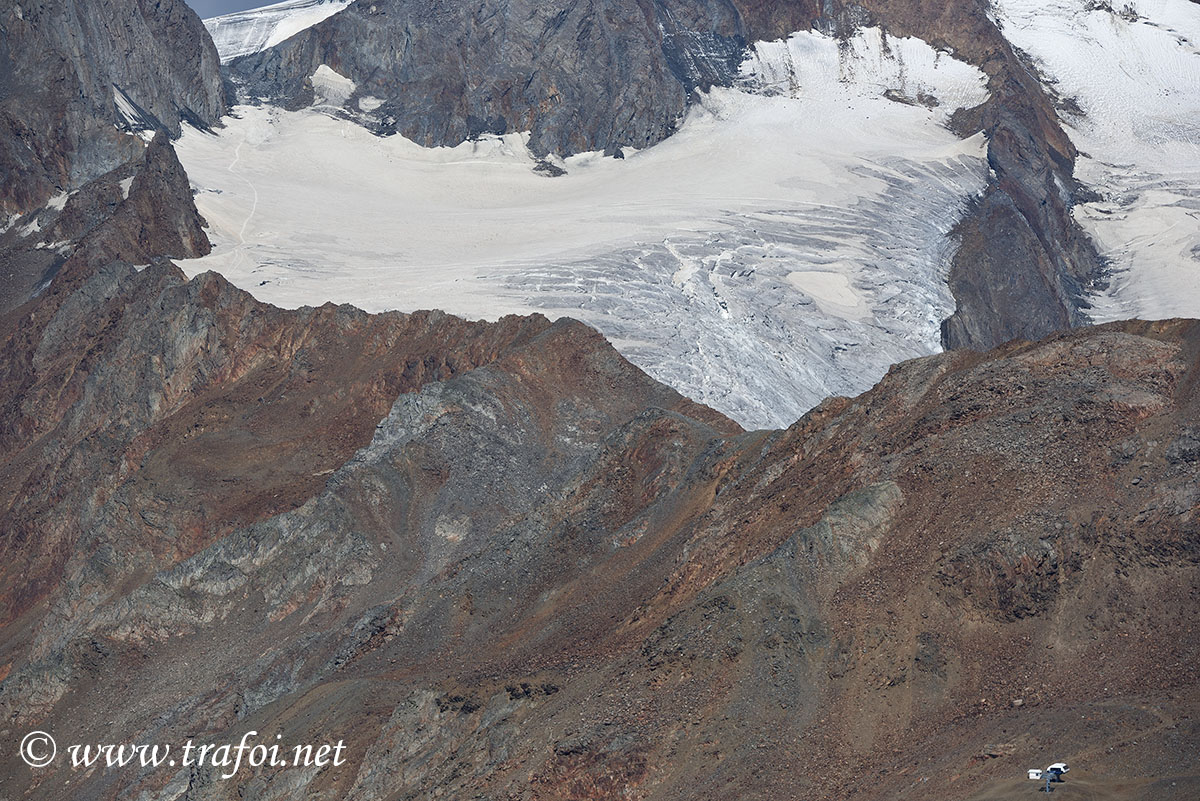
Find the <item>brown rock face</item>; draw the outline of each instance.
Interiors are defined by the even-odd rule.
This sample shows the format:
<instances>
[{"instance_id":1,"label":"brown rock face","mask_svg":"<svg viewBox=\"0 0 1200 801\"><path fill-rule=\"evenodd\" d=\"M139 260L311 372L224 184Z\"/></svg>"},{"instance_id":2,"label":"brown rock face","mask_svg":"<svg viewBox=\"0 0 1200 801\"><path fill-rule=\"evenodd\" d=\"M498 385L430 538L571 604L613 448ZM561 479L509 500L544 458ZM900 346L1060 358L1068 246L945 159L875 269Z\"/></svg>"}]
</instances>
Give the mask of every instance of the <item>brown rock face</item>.
<instances>
[{"instance_id":1,"label":"brown rock face","mask_svg":"<svg viewBox=\"0 0 1200 801\"><path fill-rule=\"evenodd\" d=\"M819 24L829 24L828 16L834 9L827 0L733 0L753 41L769 41L786 37L795 32L809 29Z\"/></svg>"},{"instance_id":2,"label":"brown rock face","mask_svg":"<svg viewBox=\"0 0 1200 801\"><path fill-rule=\"evenodd\" d=\"M914 798L951 779L958 797L1001 798L1026 770L1060 757L1073 764L1069 787L1107 786L1110 798L1190 798L1197 788L1200 514L1200 323L1182 321L1094 328L983 354L956 352L900 365L862 398L830 400L785 431L749 433L645 377L583 325L532 318L473 325L438 313L373 317L347 308L273 310L209 275L187 283L168 263L137 272L120 264L53 285L47 296L5 317L0 355L0 525L3 549L0 711L5 720L4 786L27 797L268 798ZM247 768L224 780L219 769L30 770L16 757L14 744L37 727L61 742L235 742L251 729L290 744L344 741L346 762L334 768Z\"/></svg>"},{"instance_id":3,"label":"brown rock face","mask_svg":"<svg viewBox=\"0 0 1200 801\"><path fill-rule=\"evenodd\" d=\"M61 271L84 274L118 259L144 265L156 257L191 258L207 255L211 249L192 196L189 181L164 131L160 131L139 156L71 193L60 209L52 207L31 213L0 236L0 312L6 312L26 301Z\"/></svg>"}]
</instances>

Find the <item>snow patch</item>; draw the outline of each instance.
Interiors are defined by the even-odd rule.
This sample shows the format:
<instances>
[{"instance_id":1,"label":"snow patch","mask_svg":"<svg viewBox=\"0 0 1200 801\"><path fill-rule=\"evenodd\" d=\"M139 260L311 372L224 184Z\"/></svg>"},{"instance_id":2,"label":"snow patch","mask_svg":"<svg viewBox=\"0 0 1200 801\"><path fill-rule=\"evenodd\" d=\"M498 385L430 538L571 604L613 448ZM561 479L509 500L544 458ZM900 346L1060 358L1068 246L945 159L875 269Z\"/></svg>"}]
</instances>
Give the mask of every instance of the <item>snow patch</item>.
<instances>
[{"instance_id":1,"label":"snow patch","mask_svg":"<svg viewBox=\"0 0 1200 801\"><path fill-rule=\"evenodd\" d=\"M123 199L128 199L132 185L134 181L134 177L132 176L119 182L119 184L122 194Z\"/></svg>"},{"instance_id":2,"label":"snow patch","mask_svg":"<svg viewBox=\"0 0 1200 801\"><path fill-rule=\"evenodd\" d=\"M318 105L325 104L339 107L345 104L356 89L356 84L352 80L341 75L323 63L317 69L310 79Z\"/></svg>"},{"instance_id":3,"label":"snow patch","mask_svg":"<svg viewBox=\"0 0 1200 801\"><path fill-rule=\"evenodd\" d=\"M123 89L117 85L112 84L114 104L124 124L118 123L116 127L127 131L147 142L153 139L155 131L153 122L144 111L140 109L137 105Z\"/></svg>"},{"instance_id":4,"label":"snow patch","mask_svg":"<svg viewBox=\"0 0 1200 801\"><path fill-rule=\"evenodd\" d=\"M630 359L659 379L751 426L785 426L829 394L856 394L874 384L893 363L939 350L940 323L954 308L945 279L953 246L947 235L988 176L982 135L959 141L943 124L956 107L985 100L984 75L916 40L900 40L870 29L846 44L813 32L758 46L742 70L742 86L702 94L674 137L620 160L589 152L558 161L568 174L552 179L536 173L527 133L485 138L450 148L424 148L399 136L377 138L358 125L311 109L293 112L270 107L242 107L215 136L187 130L176 146L181 160L200 191L195 202L210 225L213 254L179 264L190 275L212 269L266 301L288 307L332 301L353 303L369 310L439 308L473 319L536 311L576 317L598 328ZM936 96L937 104L896 102L894 97ZM348 98L347 84L325 75Z\"/></svg>"},{"instance_id":5,"label":"snow patch","mask_svg":"<svg viewBox=\"0 0 1200 801\"><path fill-rule=\"evenodd\" d=\"M39 216L35 215L31 221L19 229L18 234L19 238L25 238L41 232L42 228L40 222Z\"/></svg>"},{"instance_id":6,"label":"snow patch","mask_svg":"<svg viewBox=\"0 0 1200 801\"><path fill-rule=\"evenodd\" d=\"M118 111L126 123L131 128L135 128L141 125L142 119L142 115L128 95L118 86L114 84L113 89L114 102Z\"/></svg>"},{"instance_id":7,"label":"snow patch","mask_svg":"<svg viewBox=\"0 0 1200 801\"><path fill-rule=\"evenodd\" d=\"M757 43L741 69L742 79L748 86L770 94L783 94L810 101L834 99L849 103L887 98L892 101L943 109L940 119L959 108L969 108L984 102L988 96L985 77L976 68L914 38L896 38L870 27L843 42L821 33L796 34L785 40Z\"/></svg>"},{"instance_id":8,"label":"snow patch","mask_svg":"<svg viewBox=\"0 0 1200 801\"><path fill-rule=\"evenodd\" d=\"M834 271L792 271L786 276L787 280L800 291L810 296L829 313L849 316L853 313L868 313L868 308L860 294L855 290L846 274L853 271L853 265L847 265L840 268L846 272Z\"/></svg>"}]
</instances>

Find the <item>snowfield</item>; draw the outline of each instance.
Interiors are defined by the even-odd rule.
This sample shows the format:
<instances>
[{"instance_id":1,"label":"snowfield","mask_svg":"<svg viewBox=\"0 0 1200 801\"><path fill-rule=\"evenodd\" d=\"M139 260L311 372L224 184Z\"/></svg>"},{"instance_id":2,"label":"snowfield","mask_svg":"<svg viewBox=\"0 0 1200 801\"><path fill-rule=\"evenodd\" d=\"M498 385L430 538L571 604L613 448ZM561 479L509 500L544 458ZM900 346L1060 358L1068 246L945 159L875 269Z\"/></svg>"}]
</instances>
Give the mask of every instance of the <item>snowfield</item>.
<instances>
[{"instance_id":1,"label":"snowfield","mask_svg":"<svg viewBox=\"0 0 1200 801\"><path fill-rule=\"evenodd\" d=\"M961 141L943 126L953 110L986 100L983 74L918 40L890 38L871 28L845 44L813 32L758 46L744 65L742 87L714 90L693 107L676 136L620 160L585 153L559 162L568 172L558 179L540 175L521 135L489 138L451 148L423 148L398 136L382 139L329 112L354 86L324 66L314 78L323 102L294 113L270 107L241 107L216 136L189 130L177 145L215 244L212 256L180 263L190 275L213 269L261 299L286 307L345 301L369 310L439 308L474 319L535 311L581 319L604 332L627 357L664 382L752 427L787 425L826 396L855 394L873 385L892 363L938 350L940 321L954 311L945 276L953 245L948 236L969 198L984 189L987 173L982 135Z\"/></svg>"},{"instance_id":2,"label":"snowfield","mask_svg":"<svg viewBox=\"0 0 1200 801\"><path fill-rule=\"evenodd\" d=\"M1112 5L1090 0L994 0L993 7L1006 37L1028 53L1059 95L1074 101L1083 115L1062 113L1070 137L1081 153L1075 175L1102 198L1076 207L1075 214L1113 268L1110 286L1093 299L1092 317L1098 322L1130 318L1200 317L1200 6L1188 0L1113 0Z\"/></svg>"},{"instance_id":3,"label":"snowfield","mask_svg":"<svg viewBox=\"0 0 1200 801\"><path fill-rule=\"evenodd\" d=\"M237 57L267 49L316 24L349 6L353 0L288 0L277 4L202 20L213 39L222 63Z\"/></svg>"}]
</instances>

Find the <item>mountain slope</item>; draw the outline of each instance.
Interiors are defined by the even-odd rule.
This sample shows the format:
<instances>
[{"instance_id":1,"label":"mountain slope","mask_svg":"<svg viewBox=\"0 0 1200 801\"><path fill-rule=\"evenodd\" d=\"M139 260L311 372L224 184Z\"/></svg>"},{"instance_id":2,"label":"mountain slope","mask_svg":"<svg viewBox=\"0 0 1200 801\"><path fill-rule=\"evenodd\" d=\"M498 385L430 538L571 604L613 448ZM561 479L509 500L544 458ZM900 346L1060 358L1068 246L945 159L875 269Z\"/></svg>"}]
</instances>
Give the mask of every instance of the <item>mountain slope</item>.
<instances>
[{"instance_id":1,"label":"mountain slope","mask_svg":"<svg viewBox=\"0 0 1200 801\"><path fill-rule=\"evenodd\" d=\"M0 312L0 795L38 799L702 799L1011 799L1036 791L1024 771L1064 758L1073 768L1056 798L1190 801L1200 794L1200 321L1126 322L899 363L862 396L829 398L785 428L753 431L653 380L584 323L534 314L473 323L441 312L371 314L348 306L273 308L210 272L191 277L157 255L208 249L183 163L190 166L226 266L284 293L335 271L427 248L409 298L532 302L615 320L621 349L644 355L657 335L659 368L677 374L720 363L739 403L781 403L933 346L956 287L960 335L976 340L1076 321L1088 246L1073 223L1075 143L1030 59L1009 41L981 3L874 0L874 10L774 3L555 7L586 36L548 35L544 79L568 62L648 64L647 82L617 87L575 72L568 93L617 120L620 136L678 133L644 152L553 158L513 132L438 150L356 128L384 103L351 63L373 49L369 14L407 13L423 52L463 59L440 99L466 97L475 111L514 102L482 94L453 32L463 25L503 63L529 64L517 9L544 23L533 5L420 6L362 1L254 59L298 73L297 110L243 107L220 134L188 131L175 158L169 127L123 89L30 79L17 105L43 91L47 111L97 101L38 164L75 164L78 135L116 161L43 198L35 170L11 196L34 200L0 232L0 253L36 278ZM344 748L341 764L69 767L70 744L234 744L245 741ZM150 27L130 66L153 64L178 34L167 0L38 5L70 37ZM107 43L47 56L10 36L27 9L5 8L3 46L34 66L21 80L115 65ZM512 248L558 246L478 276L458 262L466 245L491 255L504 234ZM17 748L36 729L59 739L58 761L34 770ZM756 42L710 92L686 93L723 73L735 38ZM538 106L544 144L575 123ZM187 107L188 86L167 86L156 116ZM1132 39L1161 35L1117 14L1111 28ZM661 111L683 96L689 118L660 129ZM298 175L327 191L315 204L288 182ZM388 285L373 273L357 279L389 306ZM10 152L38 139L20 129L1 133ZM300 230L311 261L279 249ZM1126 210L1137 228L1151 204L1138 194ZM603 105L618 97L650 97L655 108ZM453 134L461 107L428 120ZM1003 0L996 14L1045 13ZM613 247L612 229L644 238ZM332 41L357 24L361 41Z\"/></svg>"},{"instance_id":2,"label":"mountain slope","mask_svg":"<svg viewBox=\"0 0 1200 801\"><path fill-rule=\"evenodd\" d=\"M353 5L267 51L233 60L229 71L250 96L266 96L292 108L312 102L312 76L322 64L357 82L361 93L383 101L371 114L378 133L399 133L423 145L455 144L480 134L532 131L530 146L538 155L649 146L667 137L685 108L690 88L731 81L745 42L736 9L723 0L696 0L668 5L637 0L606 0L597 4L513 2L427 4L399 0L381 0L377 3Z\"/></svg>"},{"instance_id":3,"label":"mountain slope","mask_svg":"<svg viewBox=\"0 0 1200 801\"><path fill-rule=\"evenodd\" d=\"M913 0L871 0L862 4L640 3L624 6L431 6L394 0L348 7L287 41L227 65L247 100L265 97L291 110L310 108L384 134L398 133L423 146L453 146L494 135L518 139L525 131L541 172L555 175L580 150L621 154L688 134L688 122L716 104L693 88L731 86L743 91L760 52L781 52L773 37L841 42L832 75L820 46L800 45L767 89L808 102L844 85L855 89L838 110L838 125L885 139L894 127L867 97L920 104L921 91L905 85L908 74L920 74L938 107L930 117L967 139L981 132L986 139L986 184L979 188L971 169L955 169L949 194L914 192L938 206L936 231L903 232L903 243L881 242L883 255L808 238L813 214L784 226L750 224L764 252L797 262L792 274L835 283L842 300L856 295L874 317L863 331L861 313L827 312L817 294L777 292L779 274L748 290L761 301L728 310L735 283L752 268L726 246L629 234L636 241L535 255L489 254L505 274L518 262L525 275L501 293L549 292L549 299L523 297L503 310L572 313L597 326L642 367L750 425L780 425L827 393L858 393L878 378L883 364L936 349L925 318L937 314L941 347L985 348L1128 313L1159 317L1200 312L1186 284L1197 227L1187 211L1193 189L1187 174L1187 117L1195 104L1185 76L1172 83L1183 102L1163 129L1178 132L1171 191L1129 224L1112 189L1105 206L1093 204L1094 181L1075 178L1078 130L1118 130L1133 104L1092 104L1114 119L1083 122L1004 7L970 0L934 5ZM250 239L236 220L237 257L227 250L203 266L225 270L240 285L278 302L365 301L342 288L364 277L314 266L300 248ZM757 400L763 389L740 387L717 365L744 363L733 331L688 353L660 341L672 330L688 341L703 336L679 324L639 326L646 304L628 299L663 295L676 275L695 275L688 261L699 261L704 281L665 302L689 319L729 313L750 338L770 343L753 371L794 376L782 399ZM1187 41L1183 0L1146 5L1136 25L1073 2L1021 11L1028 25L1070 30L1110 16L1126 29ZM885 49L908 36L930 44L932 52L974 65L986 79L986 95L948 99L905 51ZM872 274L893 267L919 278L918 303L898 322L872 298ZM396 261L394 292L407 298L411 257L381 233L358 236L371 252ZM775 141L782 179L794 154L824 152L824 131L798 125L793 138ZM1136 293L1121 264L1154 263L1157 305L1110 299ZM218 219L243 207L244 180L230 177L207 185L230 196L206 198ZM886 219L888 233L930 215L900 190ZM446 212L494 223L501 218L469 196ZM425 281L422 304L446 308L461 301L460 286L440 294ZM846 162L824 153L832 169L858 171L864 158L847 135ZM718 174L747 155L745 148L700 166L698 175ZM477 260L468 245L453 263L455 280ZM1103 99L1106 86L1076 71L1088 90ZM687 186L692 165L683 164L671 180ZM1079 224L1098 219L1099 246ZM1125 71L1146 71L1144 47ZM795 192L798 202L821 204L820 193ZM306 292L319 277L336 295ZM1174 43L1178 57L1189 75L1187 44ZM1151 240L1142 235L1157 218L1167 219ZM863 45L884 30L883 52ZM604 284L630 287L615 302ZM872 161L867 169L885 174L894 166ZM874 224L858 218L847 225L867 232ZM1124 34L1118 30L1104 48L1119 48ZM703 328L729 328L725 320L705 320ZM948 292L954 305L924 301ZM331 223L327 240L349 229ZM895 249L904 250L898 265L886 259ZM905 144L914 137L906 129L894 137ZM712 309L692 308L712 295ZM570 220L572 232L589 221Z\"/></svg>"},{"instance_id":4,"label":"mountain slope","mask_svg":"<svg viewBox=\"0 0 1200 801\"><path fill-rule=\"evenodd\" d=\"M4 177L0 198L0 214L23 214L42 206L54 193L69 192L134 157L140 150L139 143L122 132L162 127L177 137L183 120L206 126L216 125L226 107L216 53L197 16L182 0L123 0L102 4L74 0L47 4L9 4L0 22L3 91L0 96L0 172Z\"/></svg>"},{"instance_id":5,"label":"mountain slope","mask_svg":"<svg viewBox=\"0 0 1200 801\"><path fill-rule=\"evenodd\" d=\"M1064 0L1052 3L997 2L996 13L1010 39L1029 54L1038 69L1063 99L1068 133L1081 152L1078 175L1093 195L1074 212L1098 247L1111 272L1110 285L1093 300L1092 320L1105 321L1136 316L1160 318L1193 313L1200 305L1200 159L1200 5L1179 0L1129 2L1117 6Z\"/></svg>"},{"instance_id":6,"label":"mountain slope","mask_svg":"<svg viewBox=\"0 0 1200 801\"><path fill-rule=\"evenodd\" d=\"M138 272L116 265L35 305L33 325L4 324L4 485L6 619L0 706L17 727L47 729L67 743L105 732L143 742L234 741L251 729L293 743L343 740L349 760L339 768L249 770L222 781L215 770L120 770L88 776L61 766L34 774L6 750L4 771L35 798L74 794L206 798L420 798L439 790L457 797L610 798L923 797L929 780L955 775L955 791L989 798L1053 754L1125 799L1186 797L1195 790L1198 547L1197 323L1123 324L982 354L952 353L903 364L863 398L831 400L785 431L748 433L646 378L582 325L534 318L474 326L443 315L371 316L332 307L285 312L263 307L212 275L185 284L169 264Z\"/></svg>"},{"instance_id":7,"label":"mountain slope","mask_svg":"<svg viewBox=\"0 0 1200 801\"><path fill-rule=\"evenodd\" d=\"M966 134L981 130L987 134L990 180L986 191L963 217L956 232L957 246L948 277L957 308L943 325L943 342L947 348L990 348L1016 337L1038 338L1056 330L1086 323L1089 292L1104 280L1103 263L1071 213L1082 192L1073 175L1077 151L1062 127L1052 86L1048 88L993 17L992 4L978 0L954 0L948 3L929 3L922 0L864 0L868 20L898 34L916 36L977 66L988 76L989 101L957 119L955 128Z\"/></svg>"}]
</instances>

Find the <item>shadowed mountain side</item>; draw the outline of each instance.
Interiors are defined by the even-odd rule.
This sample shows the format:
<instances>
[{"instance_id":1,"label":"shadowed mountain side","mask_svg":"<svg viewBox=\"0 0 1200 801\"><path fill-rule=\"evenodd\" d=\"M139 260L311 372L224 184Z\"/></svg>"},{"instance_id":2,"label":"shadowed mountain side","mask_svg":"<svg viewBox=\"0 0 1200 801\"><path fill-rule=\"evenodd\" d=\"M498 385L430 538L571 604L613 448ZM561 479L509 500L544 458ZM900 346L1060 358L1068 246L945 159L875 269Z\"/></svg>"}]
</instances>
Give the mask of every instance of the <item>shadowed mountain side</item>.
<instances>
[{"instance_id":1,"label":"shadowed mountain side","mask_svg":"<svg viewBox=\"0 0 1200 801\"><path fill-rule=\"evenodd\" d=\"M22 215L44 206L53 195L74 191L88 182L138 157L142 144L127 132L161 128L178 137L184 120L202 127L215 125L227 109L217 53L198 16L181 0L67 0L53 3L6 3L0 17L0 215Z\"/></svg>"},{"instance_id":2,"label":"shadowed mountain side","mask_svg":"<svg viewBox=\"0 0 1200 801\"><path fill-rule=\"evenodd\" d=\"M0 10L0 215L0 313L7 312L41 291L68 262L97 266L118 257L140 265L159 255L185 259L208 254L209 244L193 202L188 179L167 138L180 136L184 121L202 129L217 125L227 110L227 98L215 48L197 15L181 0L72 0L53 3L10 3Z\"/></svg>"}]
</instances>

